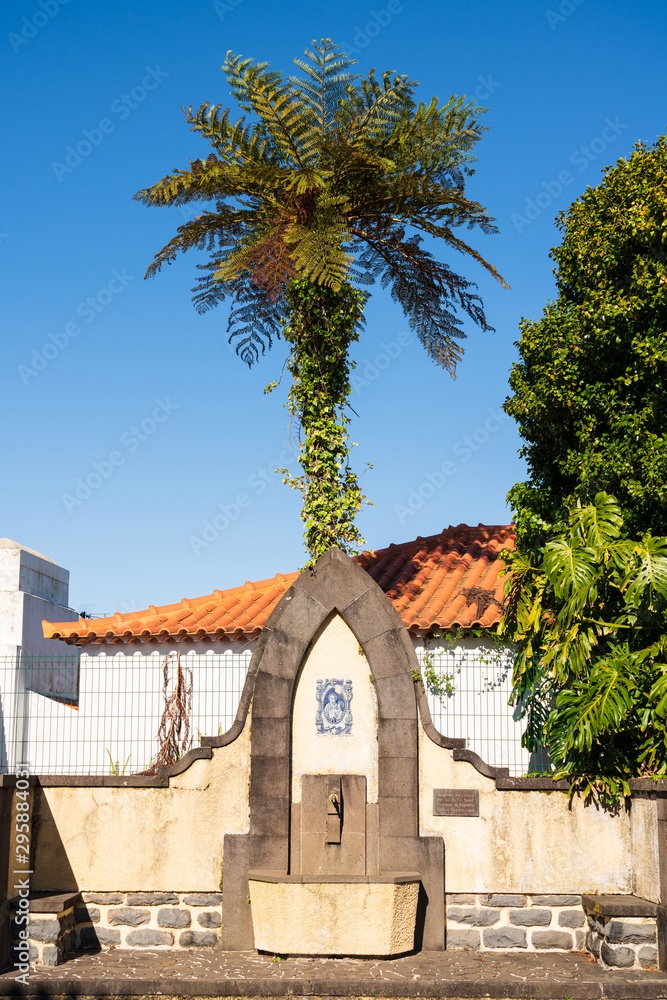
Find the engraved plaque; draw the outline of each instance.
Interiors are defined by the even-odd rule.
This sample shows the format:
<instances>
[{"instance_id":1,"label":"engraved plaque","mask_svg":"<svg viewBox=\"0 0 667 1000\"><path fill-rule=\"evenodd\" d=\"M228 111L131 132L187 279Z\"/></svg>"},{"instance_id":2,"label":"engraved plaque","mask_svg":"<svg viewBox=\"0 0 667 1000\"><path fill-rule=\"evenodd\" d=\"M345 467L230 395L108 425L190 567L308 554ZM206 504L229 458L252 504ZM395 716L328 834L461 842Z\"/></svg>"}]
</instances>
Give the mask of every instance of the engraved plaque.
<instances>
[{"instance_id":1,"label":"engraved plaque","mask_svg":"<svg viewBox=\"0 0 667 1000\"><path fill-rule=\"evenodd\" d=\"M433 816L479 817L479 789L434 789L433 798Z\"/></svg>"}]
</instances>

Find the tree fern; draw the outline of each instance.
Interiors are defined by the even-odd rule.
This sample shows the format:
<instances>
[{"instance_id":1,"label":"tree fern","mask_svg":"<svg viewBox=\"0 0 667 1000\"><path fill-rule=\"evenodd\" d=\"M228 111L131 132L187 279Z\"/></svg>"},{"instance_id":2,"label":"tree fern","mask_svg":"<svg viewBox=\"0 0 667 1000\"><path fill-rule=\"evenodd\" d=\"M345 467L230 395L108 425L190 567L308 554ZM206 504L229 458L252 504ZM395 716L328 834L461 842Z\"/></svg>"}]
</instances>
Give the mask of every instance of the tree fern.
<instances>
[{"instance_id":1,"label":"tree fern","mask_svg":"<svg viewBox=\"0 0 667 1000\"><path fill-rule=\"evenodd\" d=\"M268 64L228 53L223 68L236 103L251 117L232 122L229 109L207 103L186 111L186 121L215 151L206 161L197 160L135 196L148 205L180 204L194 200L223 202L226 210L202 213L203 222L179 233L157 256L146 274L153 275L180 251L209 248L197 238L204 225L217 237L229 231L234 216L242 252L229 247L213 273L222 286L214 301L236 296L233 287L240 265L254 245L264 263L265 223L272 220L282 226L283 253L268 239L274 257L290 257L291 267L277 267L270 297L280 312L290 272L336 288L349 279L365 285L380 277L391 289L433 361L454 373L461 354L462 324L456 314L459 309L485 329L490 329L473 286L421 248L418 239L405 238L406 225L443 240L456 250L472 257L502 282L496 270L451 230L463 225L494 233L493 222L483 208L463 195L463 171L472 158L471 151L486 129L478 122L485 109L455 97L441 107L436 99L416 106L413 95L416 84L406 76L386 70L378 80L373 70L363 79L349 71L355 63L326 38L295 61L302 75L285 78ZM195 303L212 302L209 276L195 288ZM330 206L338 199L339 214L316 212L317 203ZM253 268L246 268L247 281L253 281ZM304 228L314 231L307 239Z\"/></svg>"},{"instance_id":2,"label":"tree fern","mask_svg":"<svg viewBox=\"0 0 667 1000\"><path fill-rule=\"evenodd\" d=\"M226 300L230 305L228 334L242 360L251 366L286 329L296 304L290 293L304 281L346 300L366 301L359 287L378 281L400 306L432 361L454 375L461 356L465 316L485 330L490 329L474 285L424 248L422 233L477 262L505 286L496 269L454 231L462 226L493 234L496 226L484 207L465 196L465 177L472 172L473 150L486 128L479 123L485 109L454 95L442 106L437 99L417 104L414 97L416 82L392 70L360 76L351 71L355 63L329 39L322 39L294 61L300 74L286 76L262 62L228 52L223 67L232 94L243 114L235 121L229 109L208 103L184 111L188 126L210 146L208 158L191 161L188 168L175 171L134 196L149 206L166 206L201 201L202 213L183 225L155 257L145 276L153 276L179 253L194 249L210 255L193 290L196 307L201 313ZM330 486L339 514L345 506L344 478ZM307 408L297 414L308 438ZM337 523L348 525L341 534L352 539L347 513ZM328 538L336 536L330 527L321 529ZM308 503L316 504L311 490Z\"/></svg>"}]
</instances>

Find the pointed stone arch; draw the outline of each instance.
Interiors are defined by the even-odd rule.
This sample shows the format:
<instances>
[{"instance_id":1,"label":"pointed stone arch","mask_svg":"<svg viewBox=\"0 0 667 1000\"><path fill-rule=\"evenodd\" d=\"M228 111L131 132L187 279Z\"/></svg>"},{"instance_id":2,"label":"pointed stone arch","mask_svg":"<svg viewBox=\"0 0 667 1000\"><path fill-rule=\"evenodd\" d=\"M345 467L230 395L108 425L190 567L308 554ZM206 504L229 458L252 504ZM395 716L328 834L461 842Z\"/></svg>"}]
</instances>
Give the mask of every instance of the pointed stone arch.
<instances>
[{"instance_id":1,"label":"pointed stone arch","mask_svg":"<svg viewBox=\"0 0 667 1000\"><path fill-rule=\"evenodd\" d=\"M419 837L418 712L414 678L418 663L410 637L392 603L372 578L348 556L333 547L299 576L274 609L255 647L237 722L251 704L250 834L228 835L224 838L223 911L223 949L241 950L253 947L252 923L248 905L248 869L259 868L286 874L290 871L291 774L291 726L294 695L300 668L320 627L333 614L339 614L356 637L368 661L376 691L378 710L378 799L377 832L373 850L377 850L379 871L419 871L424 888L425 918L422 922L423 947L433 951L444 948L444 850L441 838Z\"/></svg>"}]
</instances>

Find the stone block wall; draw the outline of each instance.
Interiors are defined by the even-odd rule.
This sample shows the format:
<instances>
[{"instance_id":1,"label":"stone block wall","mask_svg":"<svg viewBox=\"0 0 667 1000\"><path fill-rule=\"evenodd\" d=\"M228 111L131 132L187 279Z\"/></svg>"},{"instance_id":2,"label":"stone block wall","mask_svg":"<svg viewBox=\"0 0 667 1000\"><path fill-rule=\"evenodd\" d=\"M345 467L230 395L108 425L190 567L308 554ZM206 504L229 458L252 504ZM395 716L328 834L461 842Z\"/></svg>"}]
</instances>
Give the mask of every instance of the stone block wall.
<instances>
[{"instance_id":1,"label":"stone block wall","mask_svg":"<svg viewBox=\"0 0 667 1000\"><path fill-rule=\"evenodd\" d=\"M650 917L608 917L588 913L588 931L586 937L586 949L603 965L613 968L631 968L658 969L658 958L656 920Z\"/></svg>"},{"instance_id":2,"label":"stone block wall","mask_svg":"<svg viewBox=\"0 0 667 1000\"><path fill-rule=\"evenodd\" d=\"M19 926L14 918L11 925L12 944L9 962L15 966L29 962L32 966L61 964L72 952L93 948L162 948L166 949L213 948L220 944L222 892L180 892L76 892L31 898L27 940L18 936L26 925ZM11 900L12 909L16 912L17 900Z\"/></svg>"},{"instance_id":3,"label":"stone block wall","mask_svg":"<svg viewBox=\"0 0 667 1000\"><path fill-rule=\"evenodd\" d=\"M220 935L222 893L142 892L82 892L82 902L77 905L75 912L77 948L105 947L128 948L212 948L219 945Z\"/></svg>"},{"instance_id":4,"label":"stone block wall","mask_svg":"<svg viewBox=\"0 0 667 1000\"><path fill-rule=\"evenodd\" d=\"M614 968L657 969L657 905L633 896L595 896L506 893L449 894L446 899L446 949L588 952L604 966ZM31 899L28 941L18 939L19 926L13 919L11 962L16 966L29 960L31 966L60 964L74 951L90 948L141 948L182 949L219 947L221 938L222 892L79 892ZM17 899L9 903L16 912Z\"/></svg>"},{"instance_id":5,"label":"stone block wall","mask_svg":"<svg viewBox=\"0 0 667 1000\"><path fill-rule=\"evenodd\" d=\"M639 897L614 895L583 895L582 901L587 920L586 948L602 965L613 968L658 969L658 935L657 930L658 906Z\"/></svg>"},{"instance_id":6,"label":"stone block wall","mask_svg":"<svg viewBox=\"0 0 667 1000\"><path fill-rule=\"evenodd\" d=\"M75 905L69 905L57 912L30 912L27 941L20 941L19 932L27 925L23 924L19 927L14 921L11 927L12 945L10 955L10 962L17 967L25 962L26 952L30 964L52 966L60 964L70 952L74 951L76 946L75 915Z\"/></svg>"},{"instance_id":7,"label":"stone block wall","mask_svg":"<svg viewBox=\"0 0 667 1000\"><path fill-rule=\"evenodd\" d=\"M530 951L583 951L585 946L586 920L580 895L557 895L482 893L448 894L446 898L446 949L470 949L490 951L520 949Z\"/></svg>"}]
</instances>

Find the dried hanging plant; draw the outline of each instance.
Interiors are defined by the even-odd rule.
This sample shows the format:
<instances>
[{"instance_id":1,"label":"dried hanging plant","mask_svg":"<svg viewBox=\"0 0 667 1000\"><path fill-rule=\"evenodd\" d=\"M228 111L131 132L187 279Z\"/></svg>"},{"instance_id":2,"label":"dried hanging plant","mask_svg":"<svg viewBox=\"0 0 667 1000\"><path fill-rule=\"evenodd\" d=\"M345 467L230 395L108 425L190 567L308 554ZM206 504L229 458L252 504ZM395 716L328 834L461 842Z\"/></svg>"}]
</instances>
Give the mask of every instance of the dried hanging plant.
<instances>
[{"instance_id":1,"label":"dried hanging plant","mask_svg":"<svg viewBox=\"0 0 667 1000\"><path fill-rule=\"evenodd\" d=\"M165 706L158 731L159 750L151 761L151 770L160 765L169 765L177 762L190 748L191 741L190 732L190 715L192 707L192 693L193 687L192 670L183 670L180 659L180 653L176 653L176 677L173 691L169 693L170 686L169 665L170 653L165 659L163 665L163 694Z\"/></svg>"}]
</instances>

